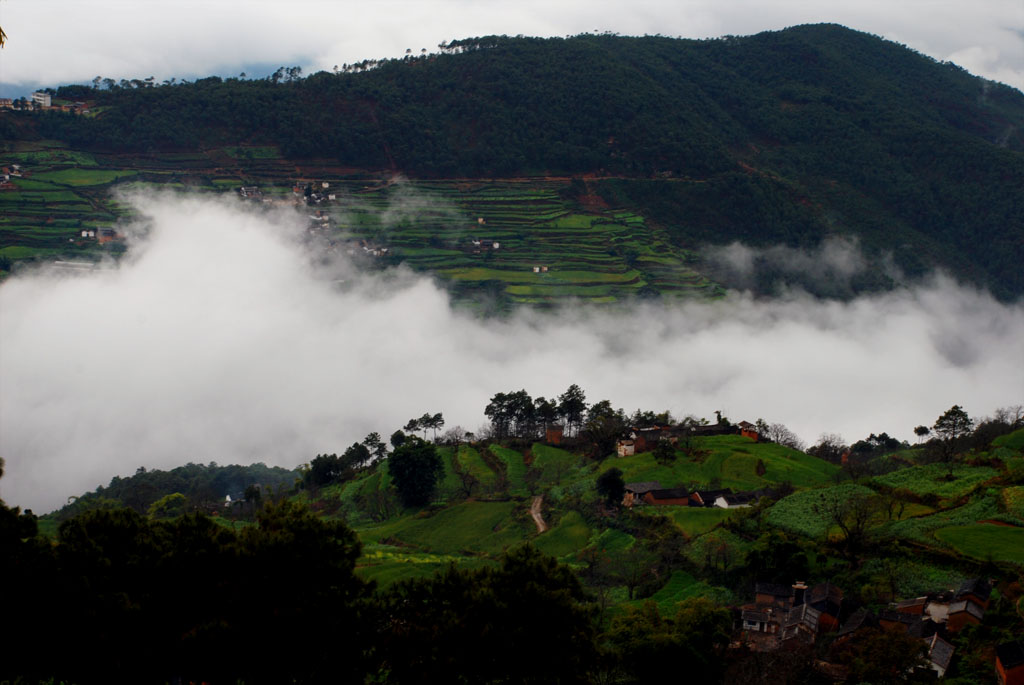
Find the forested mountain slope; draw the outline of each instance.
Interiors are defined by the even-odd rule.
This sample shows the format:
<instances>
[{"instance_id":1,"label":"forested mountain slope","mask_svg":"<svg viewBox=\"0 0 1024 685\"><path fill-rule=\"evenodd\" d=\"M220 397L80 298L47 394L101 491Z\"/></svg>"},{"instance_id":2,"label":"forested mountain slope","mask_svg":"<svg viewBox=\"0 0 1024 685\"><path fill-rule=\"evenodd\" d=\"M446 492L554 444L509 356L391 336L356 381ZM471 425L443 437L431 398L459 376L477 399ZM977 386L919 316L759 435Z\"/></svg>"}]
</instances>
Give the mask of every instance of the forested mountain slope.
<instances>
[{"instance_id":1,"label":"forested mountain slope","mask_svg":"<svg viewBox=\"0 0 1024 685\"><path fill-rule=\"evenodd\" d=\"M14 136L59 139L81 149L125 151L190 150L242 143L276 144L288 158L317 158L352 170L398 172L421 178L557 175L582 177L577 194L636 209L668 230L679 247L691 248L740 240L748 244L810 246L831 235L855 237L871 256L891 251L898 266L913 276L939 265L1011 299L1024 292L1024 276L1017 267L1024 252L1024 211L1019 203L1024 182L1024 93L971 75L953 64L939 63L899 45L836 25L812 25L749 36L700 41L665 38L585 35L564 39L489 37L451 42L438 54L350 66L300 79L293 69L263 81L213 78L166 87L62 87L59 96L96 101L100 113L93 118L54 113L5 125Z\"/></svg>"}]
</instances>

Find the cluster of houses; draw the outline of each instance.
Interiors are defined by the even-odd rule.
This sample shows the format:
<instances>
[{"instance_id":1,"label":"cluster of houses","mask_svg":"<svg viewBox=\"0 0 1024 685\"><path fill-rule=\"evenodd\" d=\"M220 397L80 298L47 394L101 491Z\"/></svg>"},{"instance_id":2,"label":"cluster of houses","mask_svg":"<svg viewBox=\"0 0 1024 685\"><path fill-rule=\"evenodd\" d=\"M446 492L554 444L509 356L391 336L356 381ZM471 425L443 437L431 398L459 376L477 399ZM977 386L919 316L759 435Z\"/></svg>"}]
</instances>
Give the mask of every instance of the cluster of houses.
<instances>
[{"instance_id":1,"label":"cluster of houses","mask_svg":"<svg viewBox=\"0 0 1024 685\"><path fill-rule=\"evenodd\" d=\"M87 114L89 110L88 105L84 102L54 105L51 94L44 91L32 92L31 98L15 100L8 98L0 98L0 110L31 109L57 110L67 112L82 114Z\"/></svg>"},{"instance_id":2,"label":"cluster of houses","mask_svg":"<svg viewBox=\"0 0 1024 685\"><path fill-rule=\"evenodd\" d=\"M844 598L842 590L829 582L811 586L799 581L789 586L770 583L756 583L754 602L735 608L739 638L731 645L756 651L769 652L813 645L825 634L832 634L830 657L839 662L841 653L873 630L882 629L900 632L923 641L930 667L942 678L955 654L950 639L968 625L982 623L993 587L987 579L975 578L964 581L956 591L938 592L893 604L877 613L863 606L855 609ZM1024 643L1008 643L997 650L997 667L1002 683L1024 684ZM839 667L825 662L831 668Z\"/></svg>"},{"instance_id":3,"label":"cluster of houses","mask_svg":"<svg viewBox=\"0 0 1024 685\"><path fill-rule=\"evenodd\" d=\"M95 240L100 244L105 244L122 238L114 229L109 228L84 227L80 230L79 239L91 240ZM76 238L70 238L68 242L74 242Z\"/></svg>"},{"instance_id":4,"label":"cluster of houses","mask_svg":"<svg viewBox=\"0 0 1024 685\"><path fill-rule=\"evenodd\" d=\"M721 435L741 435L757 441L760 437L755 425L744 420L737 424L722 423L705 425L652 426L632 429L628 438L619 439L616 444L616 452L619 457L626 457L652 450L661 440L666 440L673 444L677 444L680 438L684 435L695 437L705 437Z\"/></svg>"},{"instance_id":5,"label":"cluster of houses","mask_svg":"<svg viewBox=\"0 0 1024 685\"><path fill-rule=\"evenodd\" d=\"M684 487L663 488L659 481L625 483L624 506L631 507L643 504L661 506L715 507L729 509L753 506L761 497L775 498L778 493L769 489L761 489L753 491L736 493L728 489L709 489L689 491Z\"/></svg>"},{"instance_id":6,"label":"cluster of houses","mask_svg":"<svg viewBox=\"0 0 1024 685\"><path fill-rule=\"evenodd\" d=\"M337 199L336 194L329 192L330 183L325 181L318 183L297 183L293 185L291 196L273 197L266 196L258 186L242 186L238 188L239 197L244 200L270 205L282 205L297 206L303 204L314 206L327 202L331 202Z\"/></svg>"},{"instance_id":7,"label":"cluster of houses","mask_svg":"<svg viewBox=\"0 0 1024 685\"><path fill-rule=\"evenodd\" d=\"M0 172L0 190L16 190L17 186L12 181L13 178L20 178L24 176L20 165L16 164L13 164L9 166L4 166Z\"/></svg>"},{"instance_id":8,"label":"cluster of houses","mask_svg":"<svg viewBox=\"0 0 1024 685\"><path fill-rule=\"evenodd\" d=\"M470 241L470 252L474 254L480 254L492 250L496 250L500 249L500 242L485 239L471 238Z\"/></svg>"}]
</instances>

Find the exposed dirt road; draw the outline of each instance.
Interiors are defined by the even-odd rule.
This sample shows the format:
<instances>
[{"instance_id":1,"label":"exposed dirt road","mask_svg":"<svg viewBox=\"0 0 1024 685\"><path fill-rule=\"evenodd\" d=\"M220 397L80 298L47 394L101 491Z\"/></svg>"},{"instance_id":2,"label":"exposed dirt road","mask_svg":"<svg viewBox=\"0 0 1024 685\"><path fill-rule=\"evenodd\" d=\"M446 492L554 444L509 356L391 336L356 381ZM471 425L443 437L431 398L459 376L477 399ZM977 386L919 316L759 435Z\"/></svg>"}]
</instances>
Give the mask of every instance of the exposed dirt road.
<instances>
[{"instance_id":1,"label":"exposed dirt road","mask_svg":"<svg viewBox=\"0 0 1024 685\"><path fill-rule=\"evenodd\" d=\"M535 522L539 533L543 533L547 530L547 526L541 515L541 508L543 497L539 495L533 498L530 510L531 515Z\"/></svg>"}]
</instances>

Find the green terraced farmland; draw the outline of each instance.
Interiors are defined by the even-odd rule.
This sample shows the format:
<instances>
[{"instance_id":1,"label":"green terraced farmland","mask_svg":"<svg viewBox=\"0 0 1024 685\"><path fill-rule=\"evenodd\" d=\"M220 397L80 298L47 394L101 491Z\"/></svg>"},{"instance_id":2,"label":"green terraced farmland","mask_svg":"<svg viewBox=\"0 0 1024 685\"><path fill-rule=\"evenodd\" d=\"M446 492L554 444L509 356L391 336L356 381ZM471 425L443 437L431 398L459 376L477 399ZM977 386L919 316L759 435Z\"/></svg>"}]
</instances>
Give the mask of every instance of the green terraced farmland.
<instances>
[{"instance_id":1,"label":"green terraced farmland","mask_svg":"<svg viewBox=\"0 0 1024 685\"><path fill-rule=\"evenodd\" d=\"M980 560L1008 561L1024 565L1024 528L1020 527L980 523L975 525L955 526L938 529L933 533L937 539L948 544L962 554Z\"/></svg>"},{"instance_id":2,"label":"green terraced farmland","mask_svg":"<svg viewBox=\"0 0 1024 685\"><path fill-rule=\"evenodd\" d=\"M414 518L392 535L397 539L426 551L445 554L480 553L491 555L499 554L505 549L524 540L529 531L512 519L513 502L464 502L443 510L427 518Z\"/></svg>"},{"instance_id":3,"label":"green terraced farmland","mask_svg":"<svg viewBox=\"0 0 1024 685\"><path fill-rule=\"evenodd\" d=\"M480 455L473 447L464 445L460 446L456 456L462 468L475 477L480 483L485 490L493 489L497 480L497 476Z\"/></svg>"},{"instance_id":4,"label":"green terraced farmland","mask_svg":"<svg viewBox=\"0 0 1024 685\"><path fill-rule=\"evenodd\" d=\"M714 507L709 508L699 507L659 507L655 513L667 515L684 533L691 537L699 536L711 530L724 521L731 517L735 512L731 510Z\"/></svg>"},{"instance_id":5,"label":"green terraced farmland","mask_svg":"<svg viewBox=\"0 0 1024 685\"><path fill-rule=\"evenodd\" d=\"M547 531L533 540L533 544L544 553L557 557L565 557L576 553L586 547L591 535L591 530L579 513L575 511L571 511L562 516L560 520Z\"/></svg>"},{"instance_id":6,"label":"green terraced farmland","mask_svg":"<svg viewBox=\"0 0 1024 685\"><path fill-rule=\"evenodd\" d=\"M958 465L952 469L952 479L947 478L950 472L946 465L937 463L901 469L875 478L876 482L891 488L906 489L920 496L929 495L936 495L943 498L954 499L964 496L976 487L999 474L995 469L988 467L977 467Z\"/></svg>"},{"instance_id":7,"label":"green terraced farmland","mask_svg":"<svg viewBox=\"0 0 1024 685\"><path fill-rule=\"evenodd\" d=\"M526 495L526 487L525 478L527 470L523 454L518 451L493 444L487 447L493 455L505 464L510 494Z\"/></svg>"},{"instance_id":8,"label":"green terraced farmland","mask_svg":"<svg viewBox=\"0 0 1024 685\"><path fill-rule=\"evenodd\" d=\"M42 224L57 217L82 221L99 215L111 222L127 217L128 209L115 201L111 192L116 187L169 188L191 192L235 193L239 185L259 184L266 197L287 197L295 184L328 182L337 199L316 207L334 219L331 241L367 241L390 250L380 267L402 263L418 271L434 273L449 288L455 301L500 312L522 305L552 306L567 301L610 303L637 297L718 297L724 291L690 267L696 256L671 244L667 233L647 224L644 217L626 208L584 209L561 195L568 181L533 179L497 181L389 181L378 177L346 178L314 165L301 169L281 158L278 149L271 146L233 146L201 152L122 155L83 153L51 143L0 154L0 164L20 163L28 175L16 181L19 190L0 193L0 206L29 224ZM0 236L0 248L21 246L16 258L45 256L44 247Z\"/></svg>"},{"instance_id":9,"label":"green terraced farmland","mask_svg":"<svg viewBox=\"0 0 1024 685\"><path fill-rule=\"evenodd\" d=\"M700 460L686 456L683 452L677 452L677 460L669 466L660 465L649 452L606 461L601 470L616 467L623 471L625 482L660 481L665 488L689 484L707 486L715 479L719 480L722 487L741 491L759 489L775 483L790 482L796 487L814 487L828 482L838 469L835 465L797 451L776 444L758 443L741 436L716 436L694 440L694 447L705 454ZM756 474L759 461L766 467L763 477Z\"/></svg>"}]
</instances>

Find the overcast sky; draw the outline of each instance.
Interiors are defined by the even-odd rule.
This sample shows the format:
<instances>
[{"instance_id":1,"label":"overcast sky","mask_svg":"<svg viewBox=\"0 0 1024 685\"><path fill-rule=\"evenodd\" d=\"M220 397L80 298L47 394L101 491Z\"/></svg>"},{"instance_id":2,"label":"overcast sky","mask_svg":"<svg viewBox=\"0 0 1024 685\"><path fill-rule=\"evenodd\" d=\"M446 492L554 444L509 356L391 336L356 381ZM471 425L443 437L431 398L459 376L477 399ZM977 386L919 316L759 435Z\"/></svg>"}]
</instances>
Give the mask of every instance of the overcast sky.
<instances>
[{"instance_id":1,"label":"overcast sky","mask_svg":"<svg viewBox=\"0 0 1024 685\"><path fill-rule=\"evenodd\" d=\"M4 500L42 512L140 466L170 468L189 462L300 464L321 453L338 453L373 430L387 436L413 417L441 411L449 422L476 432L486 420L483 410L493 394L521 389L551 398L577 382L591 403L605 398L630 412L638 408L713 418L717 409L733 420L782 422L811 444L824 432L837 432L850 442L883 432L913 441L913 426L929 424L955 403L979 418L1000 407L1024 403L1024 304L1000 304L985 293L937 277L911 287L846 303L820 301L797 295L764 303L737 292L722 301L614 312L574 307L558 314L527 312L508 321L482 320L451 310L446 294L427 279L402 270L363 275L342 264L327 270L311 269L309 254L297 244L298 216L247 214L237 201L164 197L131 200L154 226L147 237L133 239L129 257L118 270L68 275L43 272L15 276L0 284L0 452L8 462L0 493ZM832 247L832 262L851 269L850 245Z\"/></svg>"},{"instance_id":2,"label":"overcast sky","mask_svg":"<svg viewBox=\"0 0 1024 685\"><path fill-rule=\"evenodd\" d=\"M0 54L0 89L7 95L29 88L87 81L98 75L114 78L191 78L208 75L262 75L278 66L302 66L306 73L368 58L399 57L407 50L434 49L443 40L491 34L561 36L597 30L631 35L656 34L698 38L748 34L805 23L834 22L903 43L936 59L954 61L974 73L1024 89L1024 3L1019 0L669 0L390 0L357 1L299 0L0 0L0 22L10 41Z\"/></svg>"}]
</instances>

